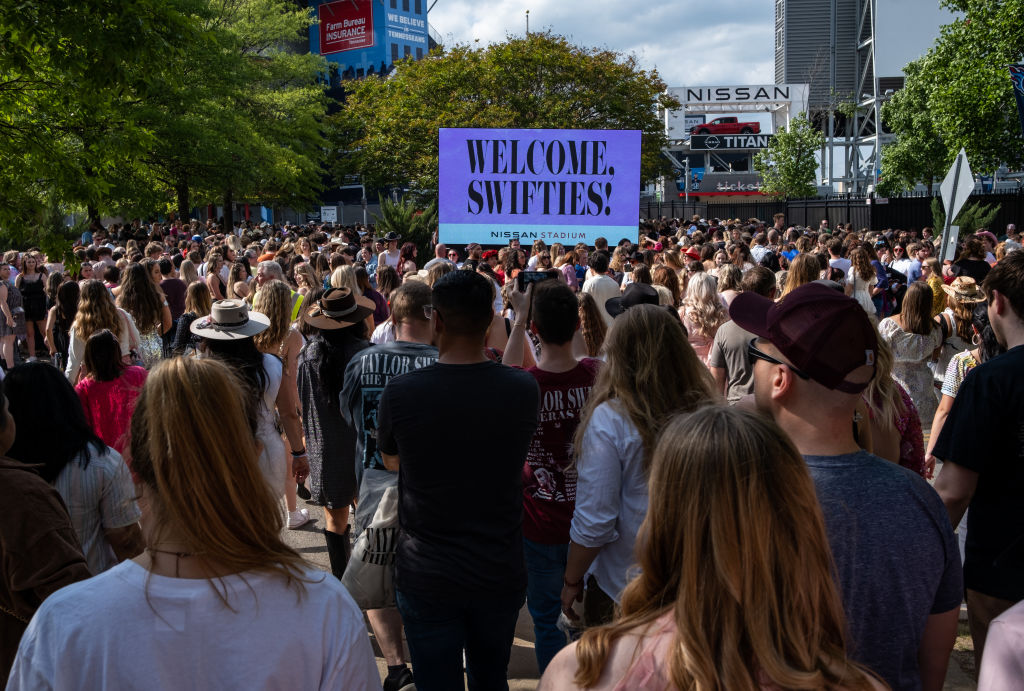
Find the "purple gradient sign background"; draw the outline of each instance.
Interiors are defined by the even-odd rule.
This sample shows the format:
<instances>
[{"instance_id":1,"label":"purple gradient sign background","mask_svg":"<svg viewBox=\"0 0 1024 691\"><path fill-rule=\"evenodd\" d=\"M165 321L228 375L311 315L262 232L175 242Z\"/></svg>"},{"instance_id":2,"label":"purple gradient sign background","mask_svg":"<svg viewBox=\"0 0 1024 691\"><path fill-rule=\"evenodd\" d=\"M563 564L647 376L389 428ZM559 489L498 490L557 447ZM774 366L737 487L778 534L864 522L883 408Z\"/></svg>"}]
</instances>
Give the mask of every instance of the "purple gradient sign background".
<instances>
[{"instance_id":1,"label":"purple gradient sign background","mask_svg":"<svg viewBox=\"0 0 1024 691\"><path fill-rule=\"evenodd\" d=\"M592 243L597 236L632 237L637 233L640 186L641 131L632 130L450 129L439 129L439 234L442 242L456 245L475 241L484 244L504 244L513 237Z\"/></svg>"}]
</instances>

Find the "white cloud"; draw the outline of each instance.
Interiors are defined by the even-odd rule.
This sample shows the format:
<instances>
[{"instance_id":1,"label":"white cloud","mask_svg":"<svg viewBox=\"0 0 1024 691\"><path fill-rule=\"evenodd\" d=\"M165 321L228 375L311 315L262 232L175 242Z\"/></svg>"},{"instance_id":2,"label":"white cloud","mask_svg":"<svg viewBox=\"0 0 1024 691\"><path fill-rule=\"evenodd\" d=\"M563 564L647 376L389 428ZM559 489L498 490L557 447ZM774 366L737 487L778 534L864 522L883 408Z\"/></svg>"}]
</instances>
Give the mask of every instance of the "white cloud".
<instances>
[{"instance_id":1,"label":"white cloud","mask_svg":"<svg viewBox=\"0 0 1024 691\"><path fill-rule=\"evenodd\" d=\"M635 54L644 69L656 69L668 86L772 83L774 79L774 50L773 3L762 0L671 0L661 3L614 0L593 0L587 3L561 0L438 0L428 19L445 43L501 42L508 35L524 35L528 10L531 31L547 30L565 36L575 44Z\"/></svg>"}]
</instances>

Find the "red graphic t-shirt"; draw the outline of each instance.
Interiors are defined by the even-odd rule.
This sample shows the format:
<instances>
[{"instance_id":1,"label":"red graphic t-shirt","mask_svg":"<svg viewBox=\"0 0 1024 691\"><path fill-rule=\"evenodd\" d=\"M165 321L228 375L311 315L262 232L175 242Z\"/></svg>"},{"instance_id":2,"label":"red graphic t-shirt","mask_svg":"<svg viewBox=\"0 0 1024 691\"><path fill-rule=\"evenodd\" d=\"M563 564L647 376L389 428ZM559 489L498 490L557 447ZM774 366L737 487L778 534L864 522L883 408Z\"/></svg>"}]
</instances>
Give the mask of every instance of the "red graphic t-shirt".
<instances>
[{"instance_id":1,"label":"red graphic t-shirt","mask_svg":"<svg viewBox=\"0 0 1024 691\"><path fill-rule=\"evenodd\" d=\"M569 468L573 455L573 438L587 397L594 382L600 362L595 359L585 358L572 370L559 373L548 372L535 367L528 370L536 379L540 388L541 404L538 428L533 437L523 469L523 485L524 507L523 534L526 539L543 544L564 544L569 542L569 529L574 510L577 478L575 468Z\"/></svg>"}]
</instances>

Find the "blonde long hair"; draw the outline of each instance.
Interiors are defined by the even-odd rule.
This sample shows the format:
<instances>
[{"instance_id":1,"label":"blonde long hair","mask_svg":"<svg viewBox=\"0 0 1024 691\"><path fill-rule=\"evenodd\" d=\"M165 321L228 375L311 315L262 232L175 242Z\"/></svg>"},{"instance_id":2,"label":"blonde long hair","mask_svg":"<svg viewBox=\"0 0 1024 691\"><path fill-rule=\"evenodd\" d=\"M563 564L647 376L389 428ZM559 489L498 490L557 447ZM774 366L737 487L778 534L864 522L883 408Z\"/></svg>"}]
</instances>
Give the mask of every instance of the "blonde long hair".
<instances>
[{"instance_id":1,"label":"blonde long hair","mask_svg":"<svg viewBox=\"0 0 1024 691\"><path fill-rule=\"evenodd\" d=\"M104 329L109 330L116 335L121 333L121 319L111 294L100 280L91 279L82 283L78 308L75 319L74 328L75 335L84 342L93 334Z\"/></svg>"},{"instance_id":2,"label":"blonde long hair","mask_svg":"<svg viewBox=\"0 0 1024 691\"><path fill-rule=\"evenodd\" d=\"M644 467L648 469L658 433L671 414L682 411L689 411L716 399L709 371L700 361L687 340L686 334L679 319L663 307L651 305L638 305L628 309L616 318L604 343L605 360L582 412L575 438L575 449L579 454L594 412L601 403L614 400L635 426L644 443Z\"/></svg>"},{"instance_id":3,"label":"blonde long hair","mask_svg":"<svg viewBox=\"0 0 1024 691\"><path fill-rule=\"evenodd\" d=\"M649 482L649 506L636 542L640 572L623 591L620 618L611 624L587 630L578 643L576 685L589 688L598 682L614 642L668 613L675 620L675 639L664 661L674 688L753 691L766 687L793 689L872 688L868 674L846 658L845 620L840 596L833 577L830 547L814 487L801 455L774 422L759 414L725 406L708 406L669 421L656 447Z\"/></svg>"},{"instance_id":4,"label":"blonde long hair","mask_svg":"<svg viewBox=\"0 0 1024 691\"><path fill-rule=\"evenodd\" d=\"M181 279L187 286L193 283L202 281L195 265L190 259L184 259L179 268L179 276Z\"/></svg>"},{"instance_id":5,"label":"blonde long hair","mask_svg":"<svg viewBox=\"0 0 1024 691\"><path fill-rule=\"evenodd\" d=\"M819 279L822 268L819 260L815 255L802 252L791 261L784 286L779 299L784 297L801 285L812 282Z\"/></svg>"},{"instance_id":6,"label":"blonde long hair","mask_svg":"<svg viewBox=\"0 0 1024 691\"><path fill-rule=\"evenodd\" d=\"M228 367L215 359L177 358L162 360L148 376L133 413L130 430L130 454L133 471L154 492L155 542L172 527L180 533L189 550L230 573L258 572L279 574L302 593L305 563L301 556L281 540L283 518L271 489L258 465L259 452L251 425L241 401L248 395L246 388ZM209 582L225 605L229 606L225 584L211 577ZM166 415L167 410L180 411L175 417ZM207 414L210 409L219 411L215 417ZM198 400L208 405L196 406Z\"/></svg>"},{"instance_id":7,"label":"blonde long hair","mask_svg":"<svg viewBox=\"0 0 1024 691\"><path fill-rule=\"evenodd\" d=\"M287 336L291 323L292 300L290 287L282 281L275 279L264 284L256 294L253 304L253 310L267 316L271 322L269 328L253 337L257 349L262 352L277 355L281 345Z\"/></svg>"},{"instance_id":8,"label":"blonde long hair","mask_svg":"<svg viewBox=\"0 0 1024 691\"><path fill-rule=\"evenodd\" d=\"M185 311L194 313L198 317L203 317L209 315L212 309L212 298L208 287L203 281L198 281L187 286L185 298Z\"/></svg>"},{"instance_id":9,"label":"blonde long hair","mask_svg":"<svg viewBox=\"0 0 1024 691\"><path fill-rule=\"evenodd\" d=\"M876 372L863 395L865 401L881 429L888 431L892 429L895 422L895 418L905 412L905 408L903 400L897 389L897 385L891 376L894 360L893 354L890 346L886 340L878 336L876 354Z\"/></svg>"},{"instance_id":10,"label":"blonde long hair","mask_svg":"<svg viewBox=\"0 0 1024 691\"><path fill-rule=\"evenodd\" d=\"M683 300L682 305L688 320L695 328L699 335L708 338L713 338L719 326L728 320L728 315L719 297L714 277L704 272L698 272L690 277L687 285L686 296Z\"/></svg>"},{"instance_id":11,"label":"blonde long hair","mask_svg":"<svg viewBox=\"0 0 1024 691\"><path fill-rule=\"evenodd\" d=\"M359 286L355 275L354 266L350 265L344 265L337 268L331 275L330 282L331 287L336 288L349 288L356 296L360 296L364 293Z\"/></svg>"}]
</instances>

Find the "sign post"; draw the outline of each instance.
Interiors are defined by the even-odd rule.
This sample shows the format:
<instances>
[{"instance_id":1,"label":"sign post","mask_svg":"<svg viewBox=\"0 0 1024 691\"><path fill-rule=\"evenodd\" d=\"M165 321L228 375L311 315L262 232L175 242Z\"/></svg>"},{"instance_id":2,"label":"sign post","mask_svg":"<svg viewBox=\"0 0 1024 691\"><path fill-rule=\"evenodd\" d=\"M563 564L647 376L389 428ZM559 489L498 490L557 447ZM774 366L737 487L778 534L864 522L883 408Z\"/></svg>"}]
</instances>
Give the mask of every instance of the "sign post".
<instances>
[{"instance_id":1,"label":"sign post","mask_svg":"<svg viewBox=\"0 0 1024 691\"><path fill-rule=\"evenodd\" d=\"M337 206L322 206L320 212L320 220L324 223L337 223Z\"/></svg>"},{"instance_id":2,"label":"sign post","mask_svg":"<svg viewBox=\"0 0 1024 691\"><path fill-rule=\"evenodd\" d=\"M966 155L965 151L962 147L953 165L941 185L940 190L946 213L941 245L940 263L948 259L954 259L958 236L958 228L956 235L951 235L953 221L974 189L974 179Z\"/></svg>"}]
</instances>

